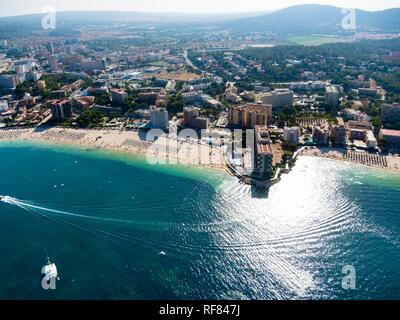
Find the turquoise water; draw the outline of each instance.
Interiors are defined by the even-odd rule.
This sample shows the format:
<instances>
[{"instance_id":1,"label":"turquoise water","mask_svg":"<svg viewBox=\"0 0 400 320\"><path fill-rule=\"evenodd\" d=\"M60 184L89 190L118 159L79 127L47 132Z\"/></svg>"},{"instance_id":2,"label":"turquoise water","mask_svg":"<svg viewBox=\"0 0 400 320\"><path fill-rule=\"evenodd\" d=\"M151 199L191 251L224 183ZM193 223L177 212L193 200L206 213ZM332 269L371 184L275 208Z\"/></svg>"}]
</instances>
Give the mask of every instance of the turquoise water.
<instances>
[{"instance_id":1,"label":"turquoise water","mask_svg":"<svg viewBox=\"0 0 400 320\"><path fill-rule=\"evenodd\" d=\"M0 148L0 194L8 196L0 205L0 299L400 299L400 177L379 171L339 162L310 158L300 158L292 172L270 189L268 197L220 171L185 167L151 166L142 158L72 147L41 146L24 143L1 143ZM46 249L57 264L60 278L55 291L44 291L40 285ZM356 290L342 290L342 267L352 264L356 269Z\"/></svg>"}]
</instances>

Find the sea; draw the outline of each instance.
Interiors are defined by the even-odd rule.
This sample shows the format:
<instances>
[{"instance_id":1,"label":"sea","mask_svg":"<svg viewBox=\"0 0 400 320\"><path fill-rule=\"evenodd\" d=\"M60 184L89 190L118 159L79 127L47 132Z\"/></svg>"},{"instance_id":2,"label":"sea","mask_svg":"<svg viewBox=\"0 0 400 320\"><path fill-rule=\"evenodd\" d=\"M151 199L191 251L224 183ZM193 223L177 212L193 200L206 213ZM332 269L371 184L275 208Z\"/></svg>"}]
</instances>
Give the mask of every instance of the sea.
<instances>
[{"instance_id":1,"label":"sea","mask_svg":"<svg viewBox=\"0 0 400 320\"><path fill-rule=\"evenodd\" d=\"M224 171L181 165L151 165L144 157L69 145L41 144L26 142L0 142L0 277L0 299L78 299L120 300L165 299L314 300L400 299L400 176L380 170L332 160L303 157L299 159L291 172L282 176L282 180L267 191L242 184ZM41 285L47 256L57 265L59 278L55 290L44 290Z\"/></svg>"}]
</instances>

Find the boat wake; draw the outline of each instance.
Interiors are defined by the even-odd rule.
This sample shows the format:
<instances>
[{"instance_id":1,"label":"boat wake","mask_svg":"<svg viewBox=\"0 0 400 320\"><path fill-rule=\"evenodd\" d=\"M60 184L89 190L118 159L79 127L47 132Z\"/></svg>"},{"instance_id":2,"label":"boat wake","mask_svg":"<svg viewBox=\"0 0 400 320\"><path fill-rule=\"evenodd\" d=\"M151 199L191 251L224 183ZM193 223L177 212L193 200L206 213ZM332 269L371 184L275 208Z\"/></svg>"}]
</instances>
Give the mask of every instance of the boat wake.
<instances>
[{"instance_id":1,"label":"boat wake","mask_svg":"<svg viewBox=\"0 0 400 320\"><path fill-rule=\"evenodd\" d=\"M244 247L241 245L206 245L186 244L173 242L141 237L136 234L124 234L119 232L107 231L94 226L70 221L66 220L65 217L76 218L104 222L109 222L123 224L144 224L135 221L109 218L98 217L73 213L59 210L52 209L36 205L28 201L24 201L8 196L1 196L1 201L7 204L16 206L26 211L36 213L43 217L60 223L64 223L78 228L83 230L95 232L101 234L126 240L144 242L144 243L161 245L183 249L197 250L204 251L204 250L211 251L236 250ZM147 224L151 224L151 222L146 222Z\"/></svg>"},{"instance_id":2,"label":"boat wake","mask_svg":"<svg viewBox=\"0 0 400 320\"><path fill-rule=\"evenodd\" d=\"M184 224L160 222L143 222L128 220L93 216L74 213L60 210L52 209L37 205L31 202L21 200L8 196L0 196L1 202L16 206L26 211L35 213L45 218L55 221L75 226L88 231L92 231L127 240L133 240L151 243L151 242L179 248L185 248L190 250L223 251L252 250L263 250L267 249L272 250L271 246L277 246L290 243L295 243L300 240L309 239L316 234L319 236L314 240L318 240L322 233L329 233L337 230L335 228L341 228L346 221L335 221L338 217L332 222L328 221L299 232L293 232L289 235L282 235L279 237L273 237L259 241L255 240L248 242L231 242L215 244L205 244L199 245L191 243L179 243L140 237L136 233L135 235L103 230L96 227L83 224L66 220L66 217L98 222L109 223L113 223L119 225L134 225L157 226L164 230L170 230L178 231L180 226L184 232L196 231L188 229L188 225ZM334 229L330 224L334 223Z\"/></svg>"},{"instance_id":3,"label":"boat wake","mask_svg":"<svg viewBox=\"0 0 400 320\"><path fill-rule=\"evenodd\" d=\"M20 200L9 196L0 196L1 202L19 207L27 211L33 211L43 215L43 213L46 213L84 219L89 220L104 222L109 222L121 224L149 225L168 225L168 223L162 223L141 221L137 221L121 219L109 218L78 214L65 211L52 209L41 206L36 205L31 202L27 201Z\"/></svg>"}]
</instances>

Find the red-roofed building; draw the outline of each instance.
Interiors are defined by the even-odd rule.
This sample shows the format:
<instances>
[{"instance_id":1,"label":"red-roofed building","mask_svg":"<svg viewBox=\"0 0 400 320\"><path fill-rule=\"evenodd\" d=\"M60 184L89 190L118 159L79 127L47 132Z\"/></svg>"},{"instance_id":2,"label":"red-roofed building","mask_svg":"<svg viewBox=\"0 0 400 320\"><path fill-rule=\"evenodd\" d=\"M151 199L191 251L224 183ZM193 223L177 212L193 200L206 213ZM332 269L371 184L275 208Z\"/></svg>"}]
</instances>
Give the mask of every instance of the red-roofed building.
<instances>
[{"instance_id":1,"label":"red-roofed building","mask_svg":"<svg viewBox=\"0 0 400 320\"><path fill-rule=\"evenodd\" d=\"M51 103L51 109L53 117L53 119L58 120L64 120L70 118L72 115L72 110L71 101L65 99L63 100L53 100Z\"/></svg>"},{"instance_id":2,"label":"red-roofed building","mask_svg":"<svg viewBox=\"0 0 400 320\"><path fill-rule=\"evenodd\" d=\"M120 89L115 89L111 90L112 97L112 101L114 104L121 105L128 99L128 95L124 90Z\"/></svg>"},{"instance_id":3,"label":"red-roofed building","mask_svg":"<svg viewBox=\"0 0 400 320\"><path fill-rule=\"evenodd\" d=\"M380 139L387 141L389 144L390 145L400 146L400 130L393 130L385 129L381 129L380 134Z\"/></svg>"},{"instance_id":4,"label":"red-roofed building","mask_svg":"<svg viewBox=\"0 0 400 320\"><path fill-rule=\"evenodd\" d=\"M73 102L76 107L81 109L85 109L91 107L95 102L95 97L93 96L76 96L73 98Z\"/></svg>"}]
</instances>

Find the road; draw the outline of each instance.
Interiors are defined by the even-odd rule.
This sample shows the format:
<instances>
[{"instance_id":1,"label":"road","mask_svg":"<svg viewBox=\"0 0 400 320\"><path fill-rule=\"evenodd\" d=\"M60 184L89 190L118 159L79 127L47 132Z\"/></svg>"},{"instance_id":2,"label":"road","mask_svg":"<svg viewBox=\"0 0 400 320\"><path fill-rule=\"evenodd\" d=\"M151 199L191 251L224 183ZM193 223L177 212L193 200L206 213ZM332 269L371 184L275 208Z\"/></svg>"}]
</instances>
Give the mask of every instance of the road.
<instances>
[{"instance_id":1,"label":"road","mask_svg":"<svg viewBox=\"0 0 400 320\"><path fill-rule=\"evenodd\" d=\"M201 69L194 65L190 59L189 59L188 55L188 51L186 50L184 50L183 54L182 54L187 64L187 65L200 72L203 74L208 75L206 76L214 77L215 75L211 73Z\"/></svg>"},{"instance_id":2,"label":"road","mask_svg":"<svg viewBox=\"0 0 400 320\"><path fill-rule=\"evenodd\" d=\"M188 65L194 69L199 71L202 72L204 71L201 70L192 63L188 56L188 52L189 51L185 50L184 49L183 56L187 64Z\"/></svg>"}]
</instances>

